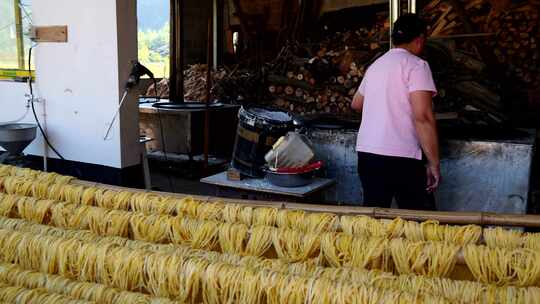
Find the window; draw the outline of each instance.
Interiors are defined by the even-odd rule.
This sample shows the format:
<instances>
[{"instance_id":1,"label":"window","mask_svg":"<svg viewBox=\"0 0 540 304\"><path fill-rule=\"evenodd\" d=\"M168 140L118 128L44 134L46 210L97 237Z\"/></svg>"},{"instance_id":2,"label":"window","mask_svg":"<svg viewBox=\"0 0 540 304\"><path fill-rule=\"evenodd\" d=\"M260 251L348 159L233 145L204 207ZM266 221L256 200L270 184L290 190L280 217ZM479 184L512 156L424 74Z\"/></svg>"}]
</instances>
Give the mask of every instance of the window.
<instances>
[{"instance_id":1,"label":"window","mask_svg":"<svg viewBox=\"0 0 540 304\"><path fill-rule=\"evenodd\" d=\"M30 0L0 0L0 79L14 79L28 77L28 53L31 43L28 35L31 24Z\"/></svg>"},{"instance_id":2,"label":"window","mask_svg":"<svg viewBox=\"0 0 540 304\"><path fill-rule=\"evenodd\" d=\"M169 34L169 0L138 0L137 4L138 24L138 53L139 61L153 72L156 78L168 77L169 73L169 43L170 39Z\"/></svg>"}]
</instances>

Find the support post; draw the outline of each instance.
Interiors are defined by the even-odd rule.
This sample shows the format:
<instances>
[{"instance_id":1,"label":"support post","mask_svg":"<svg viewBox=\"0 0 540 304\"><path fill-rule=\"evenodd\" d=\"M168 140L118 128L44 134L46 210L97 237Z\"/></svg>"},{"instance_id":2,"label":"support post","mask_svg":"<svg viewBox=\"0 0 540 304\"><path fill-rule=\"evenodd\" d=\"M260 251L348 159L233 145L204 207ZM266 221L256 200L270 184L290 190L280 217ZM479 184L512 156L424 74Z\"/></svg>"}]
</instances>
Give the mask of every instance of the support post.
<instances>
[{"instance_id":1,"label":"support post","mask_svg":"<svg viewBox=\"0 0 540 304\"><path fill-rule=\"evenodd\" d=\"M25 56L23 36L23 32L22 17L20 5L20 0L13 0L14 12L15 19L16 35L17 58L18 60L18 68L25 71Z\"/></svg>"},{"instance_id":2,"label":"support post","mask_svg":"<svg viewBox=\"0 0 540 304\"><path fill-rule=\"evenodd\" d=\"M184 52L183 50L184 46L183 39L184 41L183 26L183 11L184 13L183 4L184 0L171 0L170 3L170 73L169 77L170 81L170 101L176 103L184 103L184 81L183 77L184 63Z\"/></svg>"},{"instance_id":3,"label":"support post","mask_svg":"<svg viewBox=\"0 0 540 304\"><path fill-rule=\"evenodd\" d=\"M416 13L417 9L417 7L416 0L408 0L408 12L411 13Z\"/></svg>"},{"instance_id":4,"label":"support post","mask_svg":"<svg viewBox=\"0 0 540 304\"><path fill-rule=\"evenodd\" d=\"M209 110L211 99L212 75L213 63L212 65L213 57L212 51L213 49L214 34L213 19L213 14L210 14L208 21L208 36L207 59L207 69L206 92L206 106L205 113L204 136L204 166L207 170L209 166L209 144L210 138L209 139L210 116ZM212 12L214 11L212 8Z\"/></svg>"},{"instance_id":5,"label":"support post","mask_svg":"<svg viewBox=\"0 0 540 304\"><path fill-rule=\"evenodd\" d=\"M391 37L393 29L393 25L394 23L398 18L400 14L400 0L389 0L389 12L390 32L390 37ZM390 40L390 48L394 47L393 46L391 39Z\"/></svg>"},{"instance_id":6,"label":"support post","mask_svg":"<svg viewBox=\"0 0 540 304\"><path fill-rule=\"evenodd\" d=\"M218 0L213 0L212 20L213 22L212 30L213 34L213 39L212 44L213 42L212 53L213 65L211 66L215 69L217 69L218 59L218 9L219 5L218 4Z\"/></svg>"}]
</instances>

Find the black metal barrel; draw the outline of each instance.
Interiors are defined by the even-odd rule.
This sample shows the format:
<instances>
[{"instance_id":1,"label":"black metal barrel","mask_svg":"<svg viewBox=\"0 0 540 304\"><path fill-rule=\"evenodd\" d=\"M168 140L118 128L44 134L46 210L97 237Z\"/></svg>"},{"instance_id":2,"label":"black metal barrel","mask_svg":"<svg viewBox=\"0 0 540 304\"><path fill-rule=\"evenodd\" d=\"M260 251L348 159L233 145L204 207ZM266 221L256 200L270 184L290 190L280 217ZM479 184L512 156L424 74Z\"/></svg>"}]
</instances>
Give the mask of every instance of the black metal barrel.
<instances>
[{"instance_id":1,"label":"black metal barrel","mask_svg":"<svg viewBox=\"0 0 540 304\"><path fill-rule=\"evenodd\" d=\"M232 161L232 167L236 169L245 175L253 177L260 177L265 175L261 168L265 165L264 157L278 139L289 131L294 129L293 119L288 113L277 109L251 106L243 106L239 112L239 120Z\"/></svg>"}]
</instances>

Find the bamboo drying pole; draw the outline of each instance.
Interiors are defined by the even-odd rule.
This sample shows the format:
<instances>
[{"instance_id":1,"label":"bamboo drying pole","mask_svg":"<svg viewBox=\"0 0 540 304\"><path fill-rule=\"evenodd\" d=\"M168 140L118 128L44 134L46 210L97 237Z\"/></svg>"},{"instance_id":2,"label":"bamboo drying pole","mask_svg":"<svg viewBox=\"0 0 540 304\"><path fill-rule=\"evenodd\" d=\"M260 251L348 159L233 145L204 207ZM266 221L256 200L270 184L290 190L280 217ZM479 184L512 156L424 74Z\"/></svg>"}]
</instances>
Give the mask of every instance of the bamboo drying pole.
<instances>
[{"instance_id":1,"label":"bamboo drying pole","mask_svg":"<svg viewBox=\"0 0 540 304\"><path fill-rule=\"evenodd\" d=\"M283 209L298 210L302 210L310 212L325 212L334 213L340 215L360 215L369 216L374 218L387 219L401 218L405 220L416 221L420 221L435 220L443 224L467 225L472 224L482 226L505 226L526 227L530 228L535 227L540 227L540 215L499 214L484 212L461 212L427 211L396 209L348 206L336 206L317 204L306 204L283 202L246 200L223 198L207 196L188 195L186 194L150 191L109 185L78 180L74 180L72 184L80 185L90 187L98 187L121 191L147 192L181 198L190 197L205 202L219 202L247 205L254 207L271 207Z\"/></svg>"}]
</instances>

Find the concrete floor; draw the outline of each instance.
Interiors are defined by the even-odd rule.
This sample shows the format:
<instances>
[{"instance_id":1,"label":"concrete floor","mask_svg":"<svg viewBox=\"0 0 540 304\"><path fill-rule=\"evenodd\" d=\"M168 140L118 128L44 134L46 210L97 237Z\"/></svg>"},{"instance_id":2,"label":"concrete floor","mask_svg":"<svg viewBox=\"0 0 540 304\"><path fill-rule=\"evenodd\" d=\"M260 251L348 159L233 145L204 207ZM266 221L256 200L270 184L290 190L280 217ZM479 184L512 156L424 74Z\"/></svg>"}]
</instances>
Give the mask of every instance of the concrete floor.
<instances>
[{"instance_id":1,"label":"concrete floor","mask_svg":"<svg viewBox=\"0 0 540 304\"><path fill-rule=\"evenodd\" d=\"M200 182L199 180L204 177L226 170L226 165L218 164L210 167L209 170L204 170L201 162L169 162L170 164L161 161L151 160L149 163L151 178L151 183L154 190L160 191L198 195L215 195L215 191L214 187Z\"/></svg>"},{"instance_id":2,"label":"concrete floor","mask_svg":"<svg viewBox=\"0 0 540 304\"><path fill-rule=\"evenodd\" d=\"M214 191L213 187L202 183L197 180L188 179L171 174L162 170L151 169L151 177L152 187L154 190L161 191L177 193L181 193L197 195L213 195Z\"/></svg>"}]
</instances>

